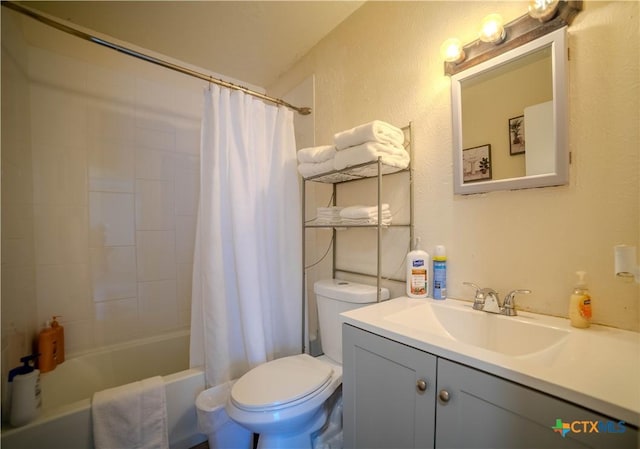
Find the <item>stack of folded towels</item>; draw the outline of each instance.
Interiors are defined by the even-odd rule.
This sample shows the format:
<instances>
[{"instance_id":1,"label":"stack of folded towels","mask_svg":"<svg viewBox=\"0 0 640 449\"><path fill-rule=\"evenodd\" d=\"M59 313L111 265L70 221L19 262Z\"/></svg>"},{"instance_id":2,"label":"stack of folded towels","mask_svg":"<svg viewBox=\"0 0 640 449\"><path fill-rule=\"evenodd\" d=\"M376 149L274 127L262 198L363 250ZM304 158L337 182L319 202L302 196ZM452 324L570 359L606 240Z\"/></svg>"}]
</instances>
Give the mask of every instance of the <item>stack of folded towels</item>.
<instances>
[{"instance_id":1,"label":"stack of folded towels","mask_svg":"<svg viewBox=\"0 0 640 449\"><path fill-rule=\"evenodd\" d=\"M317 215L315 220L315 224L320 225L335 225L341 223L341 218L340 213L343 208L341 207L334 206L332 207L317 207Z\"/></svg>"},{"instance_id":2,"label":"stack of folded towels","mask_svg":"<svg viewBox=\"0 0 640 449\"><path fill-rule=\"evenodd\" d=\"M402 130L386 122L375 120L369 123L358 126L349 130L343 131L334 135L334 141L336 149L336 154L334 158L334 169L339 170L356 165L377 160L379 156L385 165L405 169L409 163L409 155L404 147L404 134ZM377 167L368 167L372 175L377 171Z\"/></svg>"},{"instance_id":3,"label":"stack of folded towels","mask_svg":"<svg viewBox=\"0 0 640 449\"><path fill-rule=\"evenodd\" d=\"M344 225L378 225L378 206L363 206L359 205L357 206L351 206L342 208L340 212L340 223ZM381 204L382 218L381 224L386 225L390 225L392 219L388 203Z\"/></svg>"},{"instance_id":4,"label":"stack of folded towels","mask_svg":"<svg viewBox=\"0 0 640 449\"><path fill-rule=\"evenodd\" d=\"M393 169L384 171L385 173L406 168L411 160L404 146L404 134L402 130L384 121L374 120L374 121L334 134L334 146L326 145L301 149L297 152L299 162L298 171L305 178L377 160L380 157L383 164ZM377 166L365 166L357 169L357 176L374 176L377 172Z\"/></svg>"}]
</instances>

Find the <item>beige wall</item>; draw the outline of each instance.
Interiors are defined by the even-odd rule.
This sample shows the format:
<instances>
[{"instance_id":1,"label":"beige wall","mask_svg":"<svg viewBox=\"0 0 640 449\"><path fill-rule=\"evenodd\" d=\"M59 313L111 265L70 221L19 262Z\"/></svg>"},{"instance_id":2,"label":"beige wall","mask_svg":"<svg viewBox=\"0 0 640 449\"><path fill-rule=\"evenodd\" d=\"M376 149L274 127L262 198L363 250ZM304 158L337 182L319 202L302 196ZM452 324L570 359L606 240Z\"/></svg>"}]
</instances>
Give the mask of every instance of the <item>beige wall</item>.
<instances>
[{"instance_id":1,"label":"beige wall","mask_svg":"<svg viewBox=\"0 0 640 449\"><path fill-rule=\"evenodd\" d=\"M416 180L415 231L429 251L437 244L446 244L449 260L449 296L471 299L473 292L461 283L466 280L497 289L503 294L514 288L531 288L534 293L519 300L521 308L552 315L566 316L575 270L587 270L594 303L594 322L639 330L640 286L624 283L613 277L613 245L624 243L638 246L640 234L639 99L639 26L637 2L587 2L569 30L571 52L569 92L570 100L570 148L573 160L569 186L464 196L453 195L450 81L444 74L438 46L452 34L467 42L475 38L475 28L485 14L500 11L508 22L526 11L526 2L369 2L355 12L268 90L276 95L285 93L311 74L315 74L315 137L318 144L331 142L333 133L378 118L401 126L412 120L414 128Z\"/></svg>"}]
</instances>

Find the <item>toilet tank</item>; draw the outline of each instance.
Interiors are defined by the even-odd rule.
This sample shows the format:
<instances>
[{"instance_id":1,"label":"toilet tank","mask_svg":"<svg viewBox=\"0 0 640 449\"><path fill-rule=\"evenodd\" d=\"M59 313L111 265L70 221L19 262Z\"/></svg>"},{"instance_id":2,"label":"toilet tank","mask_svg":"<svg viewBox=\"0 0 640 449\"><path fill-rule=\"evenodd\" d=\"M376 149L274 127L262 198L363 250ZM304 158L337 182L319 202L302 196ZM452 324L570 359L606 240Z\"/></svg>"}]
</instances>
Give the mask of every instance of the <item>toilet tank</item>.
<instances>
[{"instance_id":1,"label":"toilet tank","mask_svg":"<svg viewBox=\"0 0 640 449\"><path fill-rule=\"evenodd\" d=\"M375 286L361 284L353 282L335 279L319 280L314 285L318 310L320 335L324 354L337 363L342 364L342 334L340 313L359 308L376 302L377 298ZM389 299L389 290L381 287L381 300Z\"/></svg>"}]
</instances>

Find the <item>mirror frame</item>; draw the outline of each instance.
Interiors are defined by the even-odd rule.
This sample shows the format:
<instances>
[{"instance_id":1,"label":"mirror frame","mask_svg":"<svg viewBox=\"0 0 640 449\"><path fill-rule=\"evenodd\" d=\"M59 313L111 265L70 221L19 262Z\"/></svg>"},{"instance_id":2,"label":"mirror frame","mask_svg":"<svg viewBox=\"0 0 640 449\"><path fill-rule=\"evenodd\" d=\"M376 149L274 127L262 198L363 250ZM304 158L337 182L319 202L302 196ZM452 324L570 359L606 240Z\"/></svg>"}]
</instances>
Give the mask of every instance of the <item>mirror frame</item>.
<instances>
[{"instance_id":1,"label":"mirror frame","mask_svg":"<svg viewBox=\"0 0 640 449\"><path fill-rule=\"evenodd\" d=\"M569 168L570 156L568 142L568 109L567 70L568 66L567 27L565 26L543 36L456 74L451 77L452 120L453 130L453 150L454 194L474 194L500 190L511 190L563 185L569 182ZM478 181L464 184L462 157L463 148L461 94L462 82L481 73L503 65L546 47L551 48L552 70L553 100L555 155L555 172L544 174L496 180Z\"/></svg>"}]
</instances>

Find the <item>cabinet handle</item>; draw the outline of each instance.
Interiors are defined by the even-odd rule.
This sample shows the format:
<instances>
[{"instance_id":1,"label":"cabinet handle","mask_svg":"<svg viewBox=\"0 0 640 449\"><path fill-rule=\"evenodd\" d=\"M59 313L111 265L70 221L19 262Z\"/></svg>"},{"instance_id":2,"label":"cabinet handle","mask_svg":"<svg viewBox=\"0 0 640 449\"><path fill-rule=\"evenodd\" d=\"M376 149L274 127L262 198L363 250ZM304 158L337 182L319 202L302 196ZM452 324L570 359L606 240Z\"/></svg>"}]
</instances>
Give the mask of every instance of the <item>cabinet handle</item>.
<instances>
[{"instance_id":1,"label":"cabinet handle","mask_svg":"<svg viewBox=\"0 0 640 449\"><path fill-rule=\"evenodd\" d=\"M427 384L426 380L423 379L419 379L416 383L416 388L419 393L424 393L427 389Z\"/></svg>"},{"instance_id":2,"label":"cabinet handle","mask_svg":"<svg viewBox=\"0 0 640 449\"><path fill-rule=\"evenodd\" d=\"M448 391L446 390L441 390L439 393L439 398L443 403L447 403L450 399L450 395Z\"/></svg>"}]
</instances>

